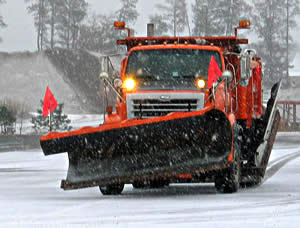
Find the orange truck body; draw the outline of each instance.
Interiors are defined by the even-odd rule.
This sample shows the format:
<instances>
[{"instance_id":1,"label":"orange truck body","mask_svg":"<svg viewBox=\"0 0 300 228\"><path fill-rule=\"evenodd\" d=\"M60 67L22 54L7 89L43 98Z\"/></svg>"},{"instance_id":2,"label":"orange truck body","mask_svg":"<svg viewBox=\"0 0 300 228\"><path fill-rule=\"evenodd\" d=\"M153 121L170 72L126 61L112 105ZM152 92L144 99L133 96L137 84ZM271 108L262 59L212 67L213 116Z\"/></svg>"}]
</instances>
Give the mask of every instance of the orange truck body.
<instances>
[{"instance_id":1,"label":"orange truck body","mask_svg":"<svg viewBox=\"0 0 300 228\"><path fill-rule=\"evenodd\" d=\"M258 182L263 177L277 129L277 124L280 118L274 108L280 83L273 88L274 92L269 100L267 110L262 105L262 62L253 50L246 50L243 54L239 45L248 43L248 39L238 39L237 34L238 29L248 29L251 23L245 22L235 29L235 36L207 37L130 37L130 29L125 28L125 23L119 22L115 23L116 29L127 30L129 36L116 42L120 45L127 45L128 54L121 64L120 77L123 84L115 88L112 79L104 78L118 94L115 104L115 112L109 107L103 123L97 127L86 127L67 132L53 132L41 137L41 144L45 155L68 152L70 164L67 179L62 181L62 189L73 189L99 185L103 194L121 193L124 183L131 183L140 186L146 181L157 183L188 181L210 180L215 182L217 189L224 192L236 192L243 177L251 177L251 183ZM146 71L146 68L136 70L136 75L129 72L131 66L130 59L141 53L155 53L171 52L178 53L169 59L180 57L181 51L200 53L204 52L211 53L218 57L219 68L223 75L218 75L218 80L213 83L212 87L208 89L208 84L212 80L208 63L203 67L209 71L204 75L194 76L187 86L178 88L169 83L166 87L161 87L161 78L157 75L157 80L149 79L145 80L138 76L138 72ZM175 70L172 77L176 83L184 80ZM135 83L133 88L126 88L126 79L131 79ZM169 67L167 62L161 61L155 67ZM186 62L182 63L184 67L192 68L194 63ZM260 159L257 158L258 150L263 143ZM204 80L200 88L197 83L199 79ZM138 56L137 61L145 57ZM198 100L194 102L195 96Z\"/></svg>"}]
</instances>

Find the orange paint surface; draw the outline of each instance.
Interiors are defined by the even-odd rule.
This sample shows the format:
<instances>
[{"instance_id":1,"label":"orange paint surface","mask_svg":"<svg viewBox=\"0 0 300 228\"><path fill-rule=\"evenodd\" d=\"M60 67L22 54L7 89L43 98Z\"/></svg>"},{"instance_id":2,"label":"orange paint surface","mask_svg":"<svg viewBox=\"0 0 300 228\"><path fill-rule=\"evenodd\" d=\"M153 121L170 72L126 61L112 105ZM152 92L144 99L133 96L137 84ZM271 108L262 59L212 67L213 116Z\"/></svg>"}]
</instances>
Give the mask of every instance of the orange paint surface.
<instances>
[{"instance_id":1,"label":"orange paint surface","mask_svg":"<svg viewBox=\"0 0 300 228\"><path fill-rule=\"evenodd\" d=\"M98 127L84 127L74 131L66 132L58 133L60 132L51 132L45 136L41 136L41 141L44 141L54 139L62 138L71 136L82 135L96 132L112 130L113 129L123 128L148 124L171 120L176 119L185 118L204 114L208 111L209 111L213 109L213 107L207 107L199 111L189 112L175 112L165 116L147 119L133 119L127 120L120 122L108 124L104 124Z\"/></svg>"}]
</instances>

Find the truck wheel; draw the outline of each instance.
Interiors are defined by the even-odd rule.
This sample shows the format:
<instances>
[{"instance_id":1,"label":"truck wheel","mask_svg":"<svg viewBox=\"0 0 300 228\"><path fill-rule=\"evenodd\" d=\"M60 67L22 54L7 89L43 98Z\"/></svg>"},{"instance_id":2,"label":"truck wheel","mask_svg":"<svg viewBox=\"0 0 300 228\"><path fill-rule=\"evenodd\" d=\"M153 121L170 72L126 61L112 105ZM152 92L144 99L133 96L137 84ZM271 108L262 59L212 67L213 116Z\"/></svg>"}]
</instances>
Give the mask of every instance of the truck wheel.
<instances>
[{"instance_id":1,"label":"truck wheel","mask_svg":"<svg viewBox=\"0 0 300 228\"><path fill-rule=\"evenodd\" d=\"M105 195L120 195L122 192L124 188L124 184L111 184L113 185L102 186L104 187L99 186L99 188L102 194Z\"/></svg>"},{"instance_id":2,"label":"truck wheel","mask_svg":"<svg viewBox=\"0 0 300 228\"><path fill-rule=\"evenodd\" d=\"M215 185L216 189L220 192L225 193L232 193L237 192L239 188L240 180L241 166L239 161L234 161L230 168L228 169L226 173L217 177L216 176Z\"/></svg>"},{"instance_id":3,"label":"truck wheel","mask_svg":"<svg viewBox=\"0 0 300 228\"><path fill-rule=\"evenodd\" d=\"M226 172L219 175L215 178L215 186L218 191L224 193L233 193L238 191L240 185L241 177L241 172L240 151L240 144L238 140L237 139L237 135L235 135L234 150L234 160Z\"/></svg>"}]
</instances>

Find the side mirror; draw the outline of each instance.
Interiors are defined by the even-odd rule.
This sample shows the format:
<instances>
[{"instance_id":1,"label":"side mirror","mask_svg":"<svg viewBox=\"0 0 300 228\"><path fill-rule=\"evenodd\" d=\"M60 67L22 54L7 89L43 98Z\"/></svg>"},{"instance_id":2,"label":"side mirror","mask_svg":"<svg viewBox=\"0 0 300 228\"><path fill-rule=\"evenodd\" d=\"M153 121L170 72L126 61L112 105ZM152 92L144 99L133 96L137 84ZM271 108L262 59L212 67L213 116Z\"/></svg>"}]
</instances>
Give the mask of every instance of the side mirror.
<instances>
[{"instance_id":1,"label":"side mirror","mask_svg":"<svg viewBox=\"0 0 300 228\"><path fill-rule=\"evenodd\" d=\"M256 51L252 49L246 49L241 57L240 62L240 80L239 82L242 87L247 86L249 82L249 79L251 76L252 71L250 66L251 60L256 54Z\"/></svg>"},{"instance_id":2,"label":"side mirror","mask_svg":"<svg viewBox=\"0 0 300 228\"><path fill-rule=\"evenodd\" d=\"M99 78L100 76L100 79L104 80L108 80L109 78L109 76L107 72L103 71L102 73L101 71Z\"/></svg>"},{"instance_id":3,"label":"side mirror","mask_svg":"<svg viewBox=\"0 0 300 228\"><path fill-rule=\"evenodd\" d=\"M222 75L221 78L222 80L226 80L227 82L231 82L233 79L233 75L231 71L227 70L225 70Z\"/></svg>"},{"instance_id":4,"label":"side mirror","mask_svg":"<svg viewBox=\"0 0 300 228\"><path fill-rule=\"evenodd\" d=\"M248 85L250 76L251 76L250 61L251 60L249 55L245 55L241 57L240 64L240 79L239 84L244 87Z\"/></svg>"}]
</instances>

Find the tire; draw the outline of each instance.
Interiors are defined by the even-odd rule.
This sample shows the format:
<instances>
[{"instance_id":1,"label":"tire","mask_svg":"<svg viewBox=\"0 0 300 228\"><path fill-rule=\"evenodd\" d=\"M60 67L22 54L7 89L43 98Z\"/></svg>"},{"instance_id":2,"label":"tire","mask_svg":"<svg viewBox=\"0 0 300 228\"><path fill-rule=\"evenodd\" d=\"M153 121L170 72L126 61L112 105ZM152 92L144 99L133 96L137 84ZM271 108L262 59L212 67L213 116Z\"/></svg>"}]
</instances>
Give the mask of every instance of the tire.
<instances>
[{"instance_id":1,"label":"tire","mask_svg":"<svg viewBox=\"0 0 300 228\"><path fill-rule=\"evenodd\" d=\"M241 172L240 151L240 144L238 140L237 139L237 134L235 134L234 143L234 160L233 162L225 172L220 174L216 176L215 181L215 187L219 192L224 193L234 193L238 191L240 185L241 177Z\"/></svg>"},{"instance_id":2,"label":"tire","mask_svg":"<svg viewBox=\"0 0 300 228\"><path fill-rule=\"evenodd\" d=\"M250 174L246 175L246 177L241 178L243 179L241 183L242 187L246 188L250 187L254 187L258 186L262 183L263 179L263 177L262 177L260 172L258 171L257 171Z\"/></svg>"},{"instance_id":3,"label":"tire","mask_svg":"<svg viewBox=\"0 0 300 228\"><path fill-rule=\"evenodd\" d=\"M103 187L99 186L99 188L102 194L105 195L120 195L122 192L124 188L124 184L111 184L113 185L108 185Z\"/></svg>"},{"instance_id":4,"label":"tire","mask_svg":"<svg viewBox=\"0 0 300 228\"><path fill-rule=\"evenodd\" d=\"M238 191L240 183L240 165L238 165L238 162L234 162L227 172L223 175L217 177L215 181L215 186L218 191L222 193L234 193Z\"/></svg>"}]
</instances>

